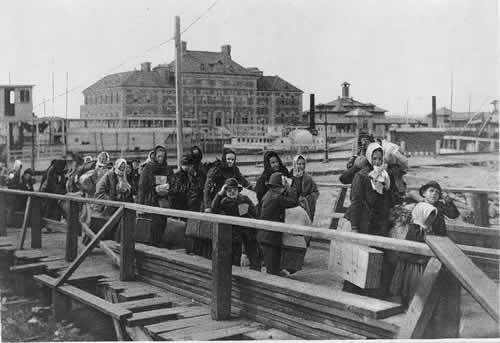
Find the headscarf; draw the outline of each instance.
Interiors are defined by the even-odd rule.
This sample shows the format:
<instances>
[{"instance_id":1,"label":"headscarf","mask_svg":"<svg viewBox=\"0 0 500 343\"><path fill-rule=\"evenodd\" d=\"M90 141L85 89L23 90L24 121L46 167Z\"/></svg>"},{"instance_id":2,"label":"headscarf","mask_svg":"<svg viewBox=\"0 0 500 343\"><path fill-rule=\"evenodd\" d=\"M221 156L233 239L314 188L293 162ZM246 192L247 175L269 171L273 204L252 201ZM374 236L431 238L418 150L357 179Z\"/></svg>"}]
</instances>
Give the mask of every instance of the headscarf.
<instances>
[{"instance_id":1,"label":"headscarf","mask_svg":"<svg viewBox=\"0 0 500 343\"><path fill-rule=\"evenodd\" d=\"M195 159L194 162L196 164L201 163L201 162L203 158L203 153L201 149L197 146L194 146L190 148L191 154ZM195 151L199 152L197 153L199 154L195 154Z\"/></svg>"},{"instance_id":2,"label":"headscarf","mask_svg":"<svg viewBox=\"0 0 500 343\"><path fill-rule=\"evenodd\" d=\"M423 230L427 232L432 227L431 223L425 223L433 213L435 218L437 214L437 208L425 202L421 202L416 205L412 211L412 217L413 223L418 224Z\"/></svg>"},{"instance_id":3,"label":"headscarf","mask_svg":"<svg viewBox=\"0 0 500 343\"><path fill-rule=\"evenodd\" d=\"M383 166L374 166L372 162L372 156L375 151L378 150L382 151L382 159L383 157L383 149L381 145L377 143L370 143L367 148L366 153L366 157L368 161L373 168L373 169L368 175L370 178L372 187L378 194L383 194L384 189L387 190L390 188L390 179L389 175Z\"/></svg>"},{"instance_id":4,"label":"headscarf","mask_svg":"<svg viewBox=\"0 0 500 343\"><path fill-rule=\"evenodd\" d=\"M265 153L264 156L263 160L264 164L264 173L266 173L270 176L273 172L279 171L277 172L287 173L287 170L277 152L270 150ZM272 170L270 164L270 159L275 156L278 160L279 165L279 169L275 171L276 170Z\"/></svg>"},{"instance_id":5,"label":"headscarf","mask_svg":"<svg viewBox=\"0 0 500 343\"><path fill-rule=\"evenodd\" d=\"M126 176L126 171L122 171L119 169L122 164L126 164L124 165L127 166L127 163L125 159L121 158L117 160L116 161L113 168L114 172L118 178L117 190L120 192L124 192L128 190L131 190L131 186L128 182Z\"/></svg>"},{"instance_id":6,"label":"headscarf","mask_svg":"<svg viewBox=\"0 0 500 343\"><path fill-rule=\"evenodd\" d=\"M233 165L233 168L236 164L236 155L235 151L229 148L224 148L222 152L222 156L221 157L222 162L227 166L226 161L226 156L229 154L234 154L235 156L235 161Z\"/></svg>"},{"instance_id":7,"label":"headscarf","mask_svg":"<svg viewBox=\"0 0 500 343\"><path fill-rule=\"evenodd\" d=\"M165 156L164 160L163 165L167 165L167 151L165 147L161 145L157 145L152 152L152 155L151 153L149 154L152 161L153 161L157 163L159 162L156 159L156 155L159 150L163 150L165 152Z\"/></svg>"},{"instance_id":8,"label":"headscarf","mask_svg":"<svg viewBox=\"0 0 500 343\"><path fill-rule=\"evenodd\" d=\"M303 171L298 171L297 167L298 161L299 159L303 159L305 164L306 164L306 159L303 155L299 154L293 158L293 176L296 177L302 177L305 172L305 170Z\"/></svg>"},{"instance_id":9,"label":"headscarf","mask_svg":"<svg viewBox=\"0 0 500 343\"><path fill-rule=\"evenodd\" d=\"M83 164L85 164L92 161L93 160L92 156L88 155L84 157Z\"/></svg>"},{"instance_id":10,"label":"headscarf","mask_svg":"<svg viewBox=\"0 0 500 343\"><path fill-rule=\"evenodd\" d=\"M20 171L22 168L22 162L19 160L15 160L14 164L13 165L13 171L16 172Z\"/></svg>"},{"instance_id":11,"label":"headscarf","mask_svg":"<svg viewBox=\"0 0 500 343\"><path fill-rule=\"evenodd\" d=\"M97 159L96 167L103 168L105 168L110 159L110 157L108 153L103 151L104 152L99 153ZM100 162L100 161L103 157L105 160L105 162Z\"/></svg>"}]
</instances>

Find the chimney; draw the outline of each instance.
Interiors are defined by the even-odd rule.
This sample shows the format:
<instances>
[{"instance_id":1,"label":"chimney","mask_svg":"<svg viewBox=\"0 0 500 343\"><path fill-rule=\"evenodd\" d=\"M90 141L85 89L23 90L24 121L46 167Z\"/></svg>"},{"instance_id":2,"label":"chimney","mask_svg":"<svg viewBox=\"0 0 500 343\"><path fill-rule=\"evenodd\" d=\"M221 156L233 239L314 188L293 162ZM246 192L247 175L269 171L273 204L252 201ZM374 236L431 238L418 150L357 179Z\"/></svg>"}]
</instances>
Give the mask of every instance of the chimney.
<instances>
[{"instance_id":1,"label":"chimney","mask_svg":"<svg viewBox=\"0 0 500 343\"><path fill-rule=\"evenodd\" d=\"M350 84L348 82L344 82L343 84L342 82L342 98L349 98L349 88Z\"/></svg>"},{"instance_id":2,"label":"chimney","mask_svg":"<svg viewBox=\"0 0 500 343\"><path fill-rule=\"evenodd\" d=\"M141 71L146 72L150 72L151 70L151 62L144 62L142 63L141 64Z\"/></svg>"},{"instance_id":3,"label":"chimney","mask_svg":"<svg viewBox=\"0 0 500 343\"><path fill-rule=\"evenodd\" d=\"M436 105L436 96L432 96L432 127L435 128L437 127L437 122Z\"/></svg>"},{"instance_id":4,"label":"chimney","mask_svg":"<svg viewBox=\"0 0 500 343\"><path fill-rule=\"evenodd\" d=\"M221 53L226 57L231 58L231 46L229 45L223 45L221 48Z\"/></svg>"},{"instance_id":5,"label":"chimney","mask_svg":"<svg viewBox=\"0 0 500 343\"><path fill-rule=\"evenodd\" d=\"M186 52L187 48L187 42L185 41L181 41L181 51L182 53Z\"/></svg>"},{"instance_id":6,"label":"chimney","mask_svg":"<svg viewBox=\"0 0 500 343\"><path fill-rule=\"evenodd\" d=\"M309 118L310 124L309 122L310 129L314 130L315 128L315 94L310 94L310 105Z\"/></svg>"}]
</instances>

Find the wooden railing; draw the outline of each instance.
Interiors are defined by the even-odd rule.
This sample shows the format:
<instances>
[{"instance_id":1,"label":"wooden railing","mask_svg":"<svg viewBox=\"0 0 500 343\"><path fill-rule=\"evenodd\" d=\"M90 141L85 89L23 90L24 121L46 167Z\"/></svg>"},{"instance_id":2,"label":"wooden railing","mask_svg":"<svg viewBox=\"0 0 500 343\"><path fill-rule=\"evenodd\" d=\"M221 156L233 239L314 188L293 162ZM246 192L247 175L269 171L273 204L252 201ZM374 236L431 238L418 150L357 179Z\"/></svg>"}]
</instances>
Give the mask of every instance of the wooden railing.
<instances>
[{"instance_id":1,"label":"wooden railing","mask_svg":"<svg viewBox=\"0 0 500 343\"><path fill-rule=\"evenodd\" d=\"M56 281L55 286L63 285L109 230L120 223L121 227L121 240L119 260L121 280L133 280L135 276L134 271L135 253L134 244L135 218L137 213L144 213L205 221L214 223L213 238L212 281L212 318L217 320L228 319L231 313L231 278L232 272L231 257L227 253L227 247L231 245L231 229L233 225L262 230L307 236L318 239L331 240L433 257L439 265L429 264L425 272L438 275L448 270L441 267L441 262L452 271L454 278L445 278L449 288L450 282L465 287L498 323L498 301L497 286L480 270L476 267L464 253L475 251L474 247L455 245L445 237L446 242L428 244L378 236L282 223L212 214L185 211L147 206L139 204L84 198L73 196L3 189L0 190L0 236L6 235L6 196L28 196L22 237L25 237L28 224L28 219L31 213L31 224L32 247L41 247L41 227L40 202L44 199L69 201L70 205L69 217L67 221L66 258L71 264ZM79 255L77 241L80 228L77 207L77 203L92 203L117 208L115 212ZM408 311L412 323L406 324L414 329L404 331L402 337L416 337L415 333L422 328L422 319L426 324L429 319L421 302L436 301L436 296L421 299L418 291ZM454 255L464 261L470 261L466 271L449 258ZM431 293L425 290L434 284L424 284L425 276L418 286L425 296ZM437 292L441 296L445 296L445 289ZM344 214L333 214L340 218ZM473 278L479 278L479 282L475 282Z\"/></svg>"}]
</instances>

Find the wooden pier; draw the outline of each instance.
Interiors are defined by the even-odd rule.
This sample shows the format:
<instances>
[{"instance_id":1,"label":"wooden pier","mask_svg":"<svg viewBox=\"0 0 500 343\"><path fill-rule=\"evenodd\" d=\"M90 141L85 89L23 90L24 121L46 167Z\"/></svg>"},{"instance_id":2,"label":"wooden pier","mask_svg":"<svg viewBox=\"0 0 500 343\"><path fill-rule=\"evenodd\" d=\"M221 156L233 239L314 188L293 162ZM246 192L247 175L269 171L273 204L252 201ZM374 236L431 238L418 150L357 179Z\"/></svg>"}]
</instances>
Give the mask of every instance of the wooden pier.
<instances>
[{"instance_id":1,"label":"wooden pier","mask_svg":"<svg viewBox=\"0 0 500 343\"><path fill-rule=\"evenodd\" d=\"M449 238L429 237L427 244L348 232L209 214L158 208L135 204L39 193L0 189L0 249L3 265L18 282L21 291L30 292L37 289L33 282L43 286L40 293L51 301L55 318L64 318L76 306L85 306L115 331L117 340L211 340L234 339L338 339L448 337L460 337L461 305L465 289L497 325L499 318L498 286L491 278L494 274L489 268L498 267L499 249L453 243ZM328 255L328 243L333 240L348 243L422 255L431 257L408 310L404 311L399 303L344 292L339 289L340 280L334 280L324 263ZM231 257L226 247L231 244L231 225L310 236L315 239L304 269L291 277L285 278L231 266ZM136 243L134 237L136 212L146 213L215 223L212 260L190 255L181 250L168 250ZM116 208L116 212L86 246L80 244L79 233L87 229L78 222L78 203L95 203ZM40 214L40 202L48 198L70 202L69 217L65 225L50 223L60 227L55 232L42 235L41 230L45 220ZM29 197L21 228L7 228L5 221L6 198L23 195ZM116 226L120 227L120 244L113 241L100 241L103 236ZM489 261L487 269L484 259ZM342 213L333 216L340 218Z\"/></svg>"}]
</instances>

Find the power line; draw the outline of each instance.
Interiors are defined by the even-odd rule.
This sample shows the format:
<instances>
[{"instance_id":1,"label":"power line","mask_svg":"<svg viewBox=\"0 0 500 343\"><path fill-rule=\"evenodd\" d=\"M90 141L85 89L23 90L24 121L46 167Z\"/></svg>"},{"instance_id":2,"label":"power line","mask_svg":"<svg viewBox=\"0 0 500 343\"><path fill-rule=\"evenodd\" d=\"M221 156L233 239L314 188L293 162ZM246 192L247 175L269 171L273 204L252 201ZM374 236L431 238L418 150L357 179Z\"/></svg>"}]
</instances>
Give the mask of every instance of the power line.
<instances>
[{"instance_id":1,"label":"power line","mask_svg":"<svg viewBox=\"0 0 500 343\"><path fill-rule=\"evenodd\" d=\"M122 62L116 66L104 72L103 74L108 74L118 69L130 61L130 60L139 58L153 50L157 49L170 42L176 38L173 35L171 38L151 47L147 49L141 54L132 56L127 58ZM218 0L215 0L205 11L191 22L182 32L183 33L187 32L190 28L205 16L217 4ZM88 80L84 81L86 82L82 82L68 90L66 90L56 95L53 94L52 101L55 99L73 92L83 87L88 84ZM32 108L35 109L39 107L44 104L48 100L43 100L45 101L39 103Z\"/></svg>"}]
</instances>

